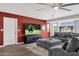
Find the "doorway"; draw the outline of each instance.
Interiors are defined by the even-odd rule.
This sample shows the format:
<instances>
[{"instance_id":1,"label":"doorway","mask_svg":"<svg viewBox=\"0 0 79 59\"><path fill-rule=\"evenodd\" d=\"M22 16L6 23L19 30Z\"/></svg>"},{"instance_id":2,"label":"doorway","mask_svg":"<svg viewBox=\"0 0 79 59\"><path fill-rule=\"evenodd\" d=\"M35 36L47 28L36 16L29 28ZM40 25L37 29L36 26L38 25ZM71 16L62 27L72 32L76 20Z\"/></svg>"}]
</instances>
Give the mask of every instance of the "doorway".
<instances>
[{"instance_id":1,"label":"doorway","mask_svg":"<svg viewBox=\"0 0 79 59\"><path fill-rule=\"evenodd\" d=\"M4 46L9 45L16 44L17 42L17 35L18 37L17 32L17 18L14 18L4 17L3 20L4 23L3 24L4 28L3 26L4 30L3 28L3 32L4 36L3 34L4 38L3 43Z\"/></svg>"}]
</instances>

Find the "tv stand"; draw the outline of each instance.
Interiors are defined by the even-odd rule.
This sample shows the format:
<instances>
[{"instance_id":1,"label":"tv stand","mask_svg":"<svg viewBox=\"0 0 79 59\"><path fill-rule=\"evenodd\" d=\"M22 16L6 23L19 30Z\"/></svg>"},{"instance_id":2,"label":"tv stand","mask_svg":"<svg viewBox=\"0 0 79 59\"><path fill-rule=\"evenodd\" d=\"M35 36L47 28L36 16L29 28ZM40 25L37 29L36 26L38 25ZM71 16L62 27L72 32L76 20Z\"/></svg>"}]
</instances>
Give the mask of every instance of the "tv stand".
<instances>
[{"instance_id":1,"label":"tv stand","mask_svg":"<svg viewBox=\"0 0 79 59\"><path fill-rule=\"evenodd\" d=\"M36 40L42 38L38 35L25 35L24 43L26 44L36 42Z\"/></svg>"}]
</instances>

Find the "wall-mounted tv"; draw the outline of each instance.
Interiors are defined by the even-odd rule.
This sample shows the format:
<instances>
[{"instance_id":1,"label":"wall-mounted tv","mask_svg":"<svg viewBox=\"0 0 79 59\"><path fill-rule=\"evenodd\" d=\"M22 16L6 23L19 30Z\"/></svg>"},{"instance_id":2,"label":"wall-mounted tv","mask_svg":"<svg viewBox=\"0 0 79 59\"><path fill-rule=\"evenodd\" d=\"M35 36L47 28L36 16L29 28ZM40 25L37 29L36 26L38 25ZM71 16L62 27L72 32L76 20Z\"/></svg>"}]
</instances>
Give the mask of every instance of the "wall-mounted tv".
<instances>
[{"instance_id":1,"label":"wall-mounted tv","mask_svg":"<svg viewBox=\"0 0 79 59\"><path fill-rule=\"evenodd\" d=\"M25 27L25 35L33 35L40 34L41 30L41 26L37 24L26 24Z\"/></svg>"}]
</instances>

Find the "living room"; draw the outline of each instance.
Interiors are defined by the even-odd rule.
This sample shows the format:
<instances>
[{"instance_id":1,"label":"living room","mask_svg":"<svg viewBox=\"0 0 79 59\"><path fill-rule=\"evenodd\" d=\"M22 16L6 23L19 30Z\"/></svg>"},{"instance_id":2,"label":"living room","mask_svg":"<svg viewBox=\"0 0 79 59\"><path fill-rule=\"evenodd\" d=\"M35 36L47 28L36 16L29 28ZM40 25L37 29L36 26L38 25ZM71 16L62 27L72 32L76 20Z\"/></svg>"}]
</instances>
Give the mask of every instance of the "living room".
<instances>
[{"instance_id":1,"label":"living room","mask_svg":"<svg viewBox=\"0 0 79 59\"><path fill-rule=\"evenodd\" d=\"M78 52L79 50L79 37L78 39L79 33L79 10L78 6L79 8L79 3L0 3L0 12L1 10L0 15L0 56L79 56ZM54 8L57 7L61 7L57 9Z\"/></svg>"}]
</instances>

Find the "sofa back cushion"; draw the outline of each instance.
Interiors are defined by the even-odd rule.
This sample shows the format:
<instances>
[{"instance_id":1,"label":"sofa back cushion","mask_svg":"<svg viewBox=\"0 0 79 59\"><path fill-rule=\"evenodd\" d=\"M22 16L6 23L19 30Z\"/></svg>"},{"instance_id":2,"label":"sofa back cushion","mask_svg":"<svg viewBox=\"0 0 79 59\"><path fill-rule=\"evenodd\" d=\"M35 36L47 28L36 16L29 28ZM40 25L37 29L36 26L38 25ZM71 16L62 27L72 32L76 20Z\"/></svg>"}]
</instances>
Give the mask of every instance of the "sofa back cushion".
<instances>
[{"instance_id":1,"label":"sofa back cushion","mask_svg":"<svg viewBox=\"0 0 79 59\"><path fill-rule=\"evenodd\" d=\"M55 32L54 37L60 37L60 32Z\"/></svg>"},{"instance_id":2,"label":"sofa back cushion","mask_svg":"<svg viewBox=\"0 0 79 59\"><path fill-rule=\"evenodd\" d=\"M72 37L78 37L79 35L79 33L72 33Z\"/></svg>"},{"instance_id":3,"label":"sofa back cushion","mask_svg":"<svg viewBox=\"0 0 79 59\"><path fill-rule=\"evenodd\" d=\"M67 51L70 52L75 52L78 47L79 40L77 39L79 38L75 38L73 37L68 44L66 48Z\"/></svg>"},{"instance_id":4,"label":"sofa back cushion","mask_svg":"<svg viewBox=\"0 0 79 59\"><path fill-rule=\"evenodd\" d=\"M78 37L79 35L79 33L75 33L69 32L55 32L54 37L60 37L64 38L71 37L69 38L74 37Z\"/></svg>"},{"instance_id":5,"label":"sofa back cushion","mask_svg":"<svg viewBox=\"0 0 79 59\"><path fill-rule=\"evenodd\" d=\"M57 37L58 35L56 31L54 34L54 37Z\"/></svg>"}]
</instances>

